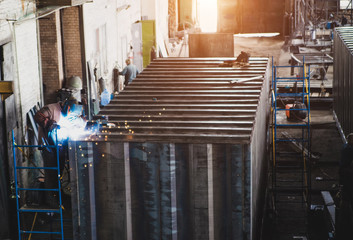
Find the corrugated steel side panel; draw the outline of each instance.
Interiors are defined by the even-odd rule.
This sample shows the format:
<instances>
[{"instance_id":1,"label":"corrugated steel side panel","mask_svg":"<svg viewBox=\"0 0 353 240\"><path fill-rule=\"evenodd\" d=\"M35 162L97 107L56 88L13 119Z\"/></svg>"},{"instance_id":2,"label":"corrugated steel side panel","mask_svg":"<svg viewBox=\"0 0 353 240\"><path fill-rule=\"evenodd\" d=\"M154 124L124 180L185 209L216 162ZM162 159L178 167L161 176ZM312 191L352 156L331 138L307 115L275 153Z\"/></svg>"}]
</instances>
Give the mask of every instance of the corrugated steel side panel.
<instances>
[{"instance_id":1,"label":"corrugated steel side panel","mask_svg":"<svg viewBox=\"0 0 353 240\"><path fill-rule=\"evenodd\" d=\"M251 201L250 199L251 207L251 236L247 239L258 239L261 221L263 206L265 203L264 199L267 179L267 156L266 152L269 145L267 137L269 124L270 100L269 94L270 86L269 81L270 77L270 66L268 63L267 72L264 78L268 80L263 84L261 92L262 92L258 104L258 110L256 116L251 138L250 151L251 156L249 158L249 168L251 164L251 176L248 176L251 181L248 186L251 186Z\"/></svg>"},{"instance_id":2,"label":"corrugated steel side panel","mask_svg":"<svg viewBox=\"0 0 353 240\"><path fill-rule=\"evenodd\" d=\"M200 144L144 143L99 142L95 143L83 142L70 142L71 180L72 187L75 239L213 239L244 239L245 235L249 235L249 218L250 214L249 203L249 182L244 180L250 175L249 145ZM92 148L93 158L87 155L88 144ZM91 229L97 229L97 236L94 238Z\"/></svg>"},{"instance_id":3,"label":"corrugated steel side panel","mask_svg":"<svg viewBox=\"0 0 353 240\"><path fill-rule=\"evenodd\" d=\"M335 29L334 44L334 79L333 84L334 106L334 110L341 125L343 131L345 135L350 134L353 130L353 112L352 108L353 96L353 52L353 27L341 27Z\"/></svg>"}]
</instances>

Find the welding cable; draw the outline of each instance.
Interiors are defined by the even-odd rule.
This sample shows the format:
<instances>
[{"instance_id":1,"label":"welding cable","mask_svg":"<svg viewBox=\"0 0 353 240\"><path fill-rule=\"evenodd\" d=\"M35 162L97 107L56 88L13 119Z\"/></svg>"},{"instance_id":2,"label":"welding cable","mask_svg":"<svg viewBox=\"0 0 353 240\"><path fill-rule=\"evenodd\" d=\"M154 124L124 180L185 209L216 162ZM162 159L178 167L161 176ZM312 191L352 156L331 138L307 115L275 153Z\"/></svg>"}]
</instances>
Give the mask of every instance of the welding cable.
<instances>
[{"instance_id":1,"label":"welding cable","mask_svg":"<svg viewBox=\"0 0 353 240\"><path fill-rule=\"evenodd\" d=\"M308 108L310 107L309 104L310 104L309 99L309 94L308 83L308 79L306 69L306 64L304 64L304 72L305 76L304 74L305 80L305 87L307 95L307 104ZM308 118L309 122L311 122L311 115L309 111Z\"/></svg>"},{"instance_id":2,"label":"welding cable","mask_svg":"<svg viewBox=\"0 0 353 240\"><path fill-rule=\"evenodd\" d=\"M31 233L29 235L28 240L30 240L32 235L32 232L34 227L38 212L36 212L34 217L34 221L33 219L31 230L30 229Z\"/></svg>"},{"instance_id":3,"label":"welding cable","mask_svg":"<svg viewBox=\"0 0 353 240\"><path fill-rule=\"evenodd\" d=\"M329 178L327 179L329 180L337 180L331 176L324 171L320 166L319 168L323 175L324 175Z\"/></svg>"}]
</instances>

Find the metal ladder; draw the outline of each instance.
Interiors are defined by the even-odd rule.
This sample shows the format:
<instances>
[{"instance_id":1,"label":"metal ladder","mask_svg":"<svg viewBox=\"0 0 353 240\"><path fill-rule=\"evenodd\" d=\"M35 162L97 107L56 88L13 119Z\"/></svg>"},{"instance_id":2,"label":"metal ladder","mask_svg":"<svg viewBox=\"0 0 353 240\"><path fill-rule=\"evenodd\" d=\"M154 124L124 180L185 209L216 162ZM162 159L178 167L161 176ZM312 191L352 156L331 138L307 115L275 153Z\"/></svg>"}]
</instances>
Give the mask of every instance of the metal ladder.
<instances>
[{"instance_id":1,"label":"metal ladder","mask_svg":"<svg viewBox=\"0 0 353 240\"><path fill-rule=\"evenodd\" d=\"M30 239L31 234L43 234L55 235L61 237L58 239L64 240L63 219L63 212L61 192L60 170L59 159L59 147L56 143L56 145L17 145L15 141L14 131L12 131L12 142L14 166L14 176L16 196L17 213L18 229L18 239L22 240L24 236L28 234ZM56 149L56 153L57 167L29 167L17 166L16 153L16 149L27 148L44 148ZM56 171L58 176L58 188L51 189L39 188L23 188L19 186L18 180L18 176L17 172L22 170L45 170ZM33 229L27 230L21 228L21 213L35 213L34 222L33 220L32 228L33 228L37 214L42 213L59 214L60 229L57 231L33 231ZM44 191L57 192L59 199L59 205L57 209L34 207L20 206L20 202L19 200L21 191Z\"/></svg>"},{"instance_id":2,"label":"metal ladder","mask_svg":"<svg viewBox=\"0 0 353 240\"><path fill-rule=\"evenodd\" d=\"M303 65L299 66L272 66L272 154L272 204L275 214L275 222L278 228L286 234L306 235L307 231L308 211L310 207L311 197L311 179L309 159L311 155L310 151L311 147L310 136L310 76L310 67L307 68L303 58ZM303 75L299 77L278 77L278 69L292 68L290 67L298 68ZM304 111L307 115L306 119L298 120L288 120L286 114L295 114L299 111ZM287 92L279 91L279 83L292 84L296 87L296 92ZM302 103L307 107L298 109L286 107L285 99ZM282 226L293 226L293 229L287 228Z\"/></svg>"}]
</instances>

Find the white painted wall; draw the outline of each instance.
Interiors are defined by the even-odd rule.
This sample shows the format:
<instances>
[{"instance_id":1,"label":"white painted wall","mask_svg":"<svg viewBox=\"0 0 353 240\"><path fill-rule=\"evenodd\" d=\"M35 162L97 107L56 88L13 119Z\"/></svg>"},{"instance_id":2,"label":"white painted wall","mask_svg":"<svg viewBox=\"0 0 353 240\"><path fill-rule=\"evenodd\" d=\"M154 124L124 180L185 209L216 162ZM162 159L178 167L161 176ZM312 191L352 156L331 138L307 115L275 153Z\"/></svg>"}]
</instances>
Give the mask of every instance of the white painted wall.
<instances>
[{"instance_id":1,"label":"white painted wall","mask_svg":"<svg viewBox=\"0 0 353 240\"><path fill-rule=\"evenodd\" d=\"M141 3L141 12L142 20L155 20L156 12L156 1L159 1L157 0L142 0Z\"/></svg>"},{"instance_id":2,"label":"white painted wall","mask_svg":"<svg viewBox=\"0 0 353 240\"><path fill-rule=\"evenodd\" d=\"M97 32L102 26L106 25L106 40L107 62L107 71L100 71L100 75L106 80L108 90L112 92L114 86L113 85L112 76L114 67L118 65L120 68L124 67L124 62L127 57L130 41L131 43L131 24L141 19L141 0L95 0L91 3L83 4L85 43L85 48L87 61L91 60L95 64L99 64L99 58L97 54Z\"/></svg>"},{"instance_id":3,"label":"white painted wall","mask_svg":"<svg viewBox=\"0 0 353 240\"><path fill-rule=\"evenodd\" d=\"M26 113L38 102L40 102L40 94L41 84L38 65L39 61L38 53L36 20L28 20L14 25L14 36L16 51L17 59L16 63L17 67L17 78L18 84L19 98L20 102L18 102L21 106L22 118L25 122L26 117Z\"/></svg>"},{"instance_id":4,"label":"white painted wall","mask_svg":"<svg viewBox=\"0 0 353 240\"><path fill-rule=\"evenodd\" d=\"M117 58L117 48L116 41L117 43L116 20L116 0L95 0L94 2L85 4L83 6L83 10L85 42L85 52L87 61L92 61L93 65L98 67L98 77L103 77L106 81L108 89L112 88L111 82L112 76L112 71L115 65L115 62ZM105 63L103 65L102 59Z\"/></svg>"},{"instance_id":5,"label":"white painted wall","mask_svg":"<svg viewBox=\"0 0 353 240\"><path fill-rule=\"evenodd\" d=\"M168 1L166 0L155 0L156 2L156 13L157 13L155 17L156 23L156 35L157 49L165 49L165 43L168 39L168 21L169 23L168 16Z\"/></svg>"}]
</instances>

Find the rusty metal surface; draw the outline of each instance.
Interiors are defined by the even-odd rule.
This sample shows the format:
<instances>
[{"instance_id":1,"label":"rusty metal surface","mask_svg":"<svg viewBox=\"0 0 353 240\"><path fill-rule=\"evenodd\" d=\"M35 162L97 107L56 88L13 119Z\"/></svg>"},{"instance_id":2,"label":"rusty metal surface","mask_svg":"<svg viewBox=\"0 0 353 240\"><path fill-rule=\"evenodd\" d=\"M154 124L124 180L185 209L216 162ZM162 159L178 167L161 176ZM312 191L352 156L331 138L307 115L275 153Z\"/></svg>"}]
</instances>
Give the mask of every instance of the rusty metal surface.
<instances>
[{"instance_id":1,"label":"rusty metal surface","mask_svg":"<svg viewBox=\"0 0 353 240\"><path fill-rule=\"evenodd\" d=\"M353 112L352 108L353 96L353 33L353 27L341 27L335 29L334 44L334 79L333 84L334 106L334 110L337 116L339 122L345 135L350 134L353 130Z\"/></svg>"},{"instance_id":2,"label":"rusty metal surface","mask_svg":"<svg viewBox=\"0 0 353 240\"><path fill-rule=\"evenodd\" d=\"M249 143L255 117L258 110L258 102L264 85L268 83L268 75L266 71L268 64L268 58L250 58L250 65L224 68L218 65L236 58L168 58L155 60L129 85L106 106L100 111L99 115L107 115L110 121L116 124L115 128L104 129L99 136L91 136L86 140L119 141L169 141L187 143L201 142L222 143ZM262 78L239 83L231 83L231 81L254 77L263 76Z\"/></svg>"},{"instance_id":3,"label":"rusty metal surface","mask_svg":"<svg viewBox=\"0 0 353 240\"><path fill-rule=\"evenodd\" d=\"M9 94L13 93L13 88L12 86L13 82L11 81L0 81L0 93L2 94L6 93Z\"/></svg>"}]
</instances>

